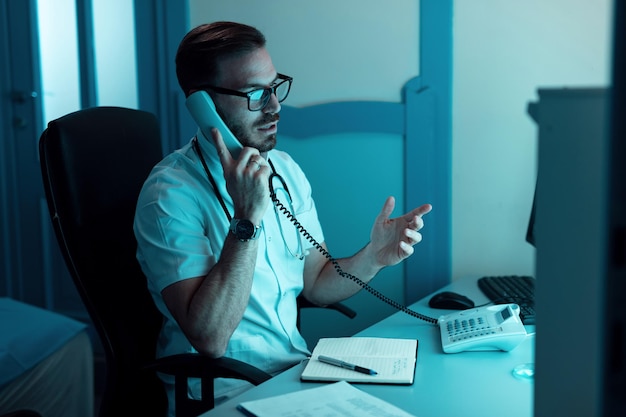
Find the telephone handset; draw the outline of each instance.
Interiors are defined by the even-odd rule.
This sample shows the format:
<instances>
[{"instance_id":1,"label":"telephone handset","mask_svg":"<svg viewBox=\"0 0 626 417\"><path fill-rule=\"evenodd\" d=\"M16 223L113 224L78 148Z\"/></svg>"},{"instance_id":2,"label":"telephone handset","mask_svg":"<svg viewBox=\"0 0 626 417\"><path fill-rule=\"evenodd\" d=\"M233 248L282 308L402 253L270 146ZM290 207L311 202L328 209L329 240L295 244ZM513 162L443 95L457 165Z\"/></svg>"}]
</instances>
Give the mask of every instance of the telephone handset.
<instances>
[{"instance_id":1,"label":"telephone handset","mask_svg":"<svg viewBox=\"0 0 626 417\"><path fill-rule=\"evenodd\" d=\"M228 128L216 111L215 105L213 101L206 91L201 90L193 93L186 99L186 106L192 117L206 138L213 144L213 142L210 130L215 127L219 130L226 146L234 159L238 158L239 154L243 147Z\"/></svg>"},{"instance_id":2,"label":"telephone handset","mask_svg":"<svg viewBox=\"0 0 626 417\"><path fill-rule=\"evenodd\" d=\"M441 316L438 321L440 329L443 351L447 353L455 353L465 351L478 351L495 350L510 351L523 342L527 335L524 325L519 317L520 307L516 304L502 304L465 310Z\"/></svg>"}]
</instances>

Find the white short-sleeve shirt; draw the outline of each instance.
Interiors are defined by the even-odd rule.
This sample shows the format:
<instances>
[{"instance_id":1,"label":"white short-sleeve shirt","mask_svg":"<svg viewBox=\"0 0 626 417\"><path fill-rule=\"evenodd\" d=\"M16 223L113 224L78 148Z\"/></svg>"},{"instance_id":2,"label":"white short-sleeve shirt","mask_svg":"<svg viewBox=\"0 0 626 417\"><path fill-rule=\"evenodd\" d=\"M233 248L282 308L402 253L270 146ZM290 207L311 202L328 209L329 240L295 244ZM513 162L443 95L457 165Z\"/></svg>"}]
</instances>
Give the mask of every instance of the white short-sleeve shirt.
<instances>
[{"instance_id":1,"label":"white short-sleeve shirt","mask_svg":"<svg viewBox=\"0 0 626 417\"><path fill-rule=\"evenodd\" d=\"M167 156L155 166L145 183L139 196L134 223L135 234L138 242L137 257L148 280L149 289L158 308L165 318L157 349L157 355L162 356L195 351L178 326L163 302L160 291L178 281L207 274L219 259L225 237L229 231L229 222L194 148L193 139L187 145ZM250 298L242 320L230 339L225 356L242 360L270 373L280 372L307 357L310 352L296 326L296 298L302 290L304 261L295 255L303 254L314 245L304 237L298 238L294 224L270 203L263 219L258 254ZM324 239L308 181L299 166L284 152L273 150L267 154L277 173L283 178L291 195L292 207L287 202L288 197L279 179L273 180L278 199L288 208L293 208L295 217L315 240L321 243ZM232 201L226 190L223 171L213 144L199 133L197 137L204 157L229 212L233 213ZM225 389L230 381L222 381ZM216 392L220 391L219 383L216 383Z\"/></svg>"}]
</instances>

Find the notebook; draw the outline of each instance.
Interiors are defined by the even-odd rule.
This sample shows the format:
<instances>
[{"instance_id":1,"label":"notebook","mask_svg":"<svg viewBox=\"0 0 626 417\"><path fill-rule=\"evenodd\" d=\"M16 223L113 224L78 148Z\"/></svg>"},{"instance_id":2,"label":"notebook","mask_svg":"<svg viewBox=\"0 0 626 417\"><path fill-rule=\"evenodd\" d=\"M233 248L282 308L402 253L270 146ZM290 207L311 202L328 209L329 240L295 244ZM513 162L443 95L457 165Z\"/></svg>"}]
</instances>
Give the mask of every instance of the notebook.
<instances>
[{"instance_id":1,"label":"notebook","mask_svg":"<svg viewBox=\"0 0 626 417\"><path fill-rule=\"evenodd\" d=\"M417 358L418 343L417 339L406 339L371 337L343 337L339 338L321 338L315 347L310 358L301 375L301 381L345 381L359 383L400 384L408 385L413 383ZM377 375L372 375L319 361L320 355L375 371Z\"/></svg>"}]
</instances>

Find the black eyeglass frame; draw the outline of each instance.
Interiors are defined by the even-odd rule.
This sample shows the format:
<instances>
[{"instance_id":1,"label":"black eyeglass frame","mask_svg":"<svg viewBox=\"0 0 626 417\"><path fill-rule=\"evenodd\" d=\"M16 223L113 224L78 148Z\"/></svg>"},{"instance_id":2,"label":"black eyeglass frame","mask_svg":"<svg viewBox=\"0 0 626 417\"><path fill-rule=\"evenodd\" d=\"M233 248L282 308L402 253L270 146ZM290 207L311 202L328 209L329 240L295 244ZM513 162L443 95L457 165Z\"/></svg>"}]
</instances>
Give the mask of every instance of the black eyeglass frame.
<instances>
[{"instance_id":1,"label":"black eyeglass frame","mask_svg":"<svg viewBox=\"0 0 626 417\"><path fill-rule=\"evenodd\" d=\"M248 110L251 111L260 111L268 104L272 94L276 95L277 89L286 82L289 82L287 91L282 99L278 99L279 103L281 103L288 97L291 87L293 81L293 77L278 73L277 76L277 80L281 80L277 84L263 88L256 88L248 92L243 92L236 90L230 89L209 85L202 85L198 87L201 90L211 90L219 94L222 94L236 96L247 98ZM252 109L251 104L251 95L259 90L263 90L266 97L259 108Z\"/></svg>"}]
</instances>

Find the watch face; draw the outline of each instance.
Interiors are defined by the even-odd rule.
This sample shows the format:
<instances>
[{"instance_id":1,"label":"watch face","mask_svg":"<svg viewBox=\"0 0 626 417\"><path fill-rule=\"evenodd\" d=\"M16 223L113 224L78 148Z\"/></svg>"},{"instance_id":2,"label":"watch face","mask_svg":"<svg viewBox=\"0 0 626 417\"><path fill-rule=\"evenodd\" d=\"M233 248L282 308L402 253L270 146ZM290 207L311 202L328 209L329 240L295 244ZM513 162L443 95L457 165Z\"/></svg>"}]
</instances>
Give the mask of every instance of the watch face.
<instances>
[{"instance_id":1,"label":"watch face","mask_svg":"<svg viewBox=\"0 0 626 417\"><path fill-rule=\"evenodd\" d=\"M242 241L254 240L258 238L260 233L260 226L255 226L250 220L244 219L232 219L231 222L230 230L234 235L237 238Z\"/></svg>"},{"instance_id":2,"label":"watch face","mask_svg":"<svg viewBox=\"0 0 626 417\"><path fill-rule=\"evenodd\" d=\"M255 231L255 227L250 221L243 219L245 220L241 220L237 223L235 235L240 239L251 239L253 236Z\"/></svg>"}]
</instances>

